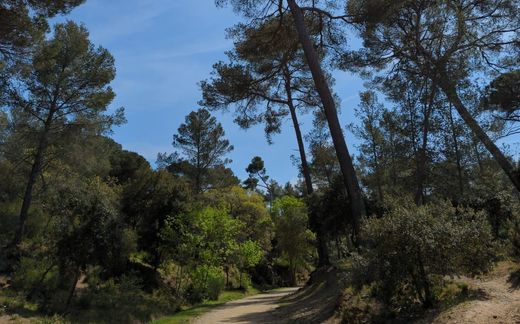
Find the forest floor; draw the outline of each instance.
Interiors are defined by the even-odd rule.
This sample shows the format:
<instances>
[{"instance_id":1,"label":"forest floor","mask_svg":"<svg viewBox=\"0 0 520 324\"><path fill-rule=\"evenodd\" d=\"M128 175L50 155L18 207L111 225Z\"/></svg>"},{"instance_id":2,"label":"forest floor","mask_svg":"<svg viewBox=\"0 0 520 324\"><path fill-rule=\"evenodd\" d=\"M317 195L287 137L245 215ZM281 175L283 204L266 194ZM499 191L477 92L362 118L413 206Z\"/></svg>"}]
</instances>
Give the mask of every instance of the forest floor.
<instances>
[{"instance_id":1,"label":"forest floor","mask_svg":"<svg viewBox=\"0 0 520 324\"><path fill-rule=\"evenodd\" d=\"M520 323L520 273L516 264L508 262L502 262L489 274L480 278L475 279L471 278L462 278L455 280L458 282L469 284L470 289L477 292L476 297L437 314L433 314L416 323L434 323L439 324L472 323L477 324L500 323Z\"/></svg>"},{"instance_id":2,"label":"forest floor","mask_svg":"<svg viewBox=\"0 0 520 324\"><path fill-rule=\"evenodd\" d=\"M196 319L193 323L336 323L341 321L335 314L341 292L340 285L332 285L337 282L337 274L335 270L323 270L315 275L306 286L298 290L290 289L253 296L226 304ZM471 294L469 299L444 310L432 310L414 324L434 323L439 324L456 324L468 323L477 324L500 323L520 323L520 270L517 264L510 262L501 262L490 273L479 278L471 278L463 277L455 279L454 282L467 285Z\"/></svg>"},{"instance_id":3,"label":"forest floor","mask_svg":"<svg viewBox=\"0 0 520 324\"><path fill-rule=\"evenodd\" d=\"M309 283L303 288L285 288L240 299L218 306L197 317L187 318L186 322L195 323L334 323L341 321L336 316L336 311L341 295L341 288L338 284L337 271L331 268L314 273ZM416 324L436 323L458 324L467 323L483 324L494 323L520 323L520 272L519 265L511 262L500 262L492 272L479 278L457 278L453 282L467 285L471 295L467 300L448 308L433 310L426 314L420 319L415 321ZM0 323L21 323L38 322L39 317L8 315L0 313ZM53 322L47 319L46 323Z\"/></svg>"}]
</instances>

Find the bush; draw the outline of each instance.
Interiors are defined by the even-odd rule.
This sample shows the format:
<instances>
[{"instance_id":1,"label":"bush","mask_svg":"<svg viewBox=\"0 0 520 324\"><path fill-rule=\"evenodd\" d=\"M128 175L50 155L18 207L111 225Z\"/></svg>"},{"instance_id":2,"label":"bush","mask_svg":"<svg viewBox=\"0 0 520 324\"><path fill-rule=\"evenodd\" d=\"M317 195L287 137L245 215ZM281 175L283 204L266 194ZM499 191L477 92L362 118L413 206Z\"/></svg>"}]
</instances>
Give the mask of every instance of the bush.
<instances>
[{"instance_id":1,"label":"bush","mask_svg":"<svg viewBox=\"0 0 520 324\"><path fill-rule=\"evenodd\" d=\"M39 260L35 258L22 257L16 267L12 277L12 287L22 292L32 298L37 296L41 299L45 299L50 296L54 295L59 287L60 279L56 267L53 267L44 260Z\"/></svg>"},{"instance_id":2,"label":"bush","mask_svg":"<svg viewBox=\"0 0 520 324\"><path fill-rule=\"evenodd\" d=\"M204 299L217 300L221 291L225 288L225 277L221 268L212 266L202 265L194 269L190 274L191 283L186 292L186 298L188 302L194 304L203 301Z\"/></svg>"},{"instance_id":3,"label":"bush","mask_svg":"<svg viewBox=\"0 0 520 324\"><path fill-rule=\"evenodd\" d=\"M435 300L433 287L434 279L447 275L465 274L474 275L489 270L495 257L495 248L490 227L485 214L468 209L456 208L445 202L434 205L418 207L411 203L407 203L394 208L387 216L379 219L373 218L366 221L364 225L364 233L367 250L362 259L358 260L353 268L366 274L357 277L373 283L374 293L389 305L398 307L412 305L418 300L426 307L431 306Z\"/></svg>"},{"instance_id":4,"label":"bush","mask_svg":"<svg viewBox=\"0 0 520 324\"><path fill-rule=\"evenodd\" d=\"M172 312L178 309L180 304L178 300L171 295L167 289L159 289L155 290L151 293L147 293L143 291L142 283L140 279L132 275L124 275L118 278L112 278L104 282L99 281L99 277L94 274L89 280L89 287L80 297L77 304L83 311L78 314L83 322L122 323L129 323L137 321L142 322L146 322L155 317Z\"/></svg>"}]
</instances>

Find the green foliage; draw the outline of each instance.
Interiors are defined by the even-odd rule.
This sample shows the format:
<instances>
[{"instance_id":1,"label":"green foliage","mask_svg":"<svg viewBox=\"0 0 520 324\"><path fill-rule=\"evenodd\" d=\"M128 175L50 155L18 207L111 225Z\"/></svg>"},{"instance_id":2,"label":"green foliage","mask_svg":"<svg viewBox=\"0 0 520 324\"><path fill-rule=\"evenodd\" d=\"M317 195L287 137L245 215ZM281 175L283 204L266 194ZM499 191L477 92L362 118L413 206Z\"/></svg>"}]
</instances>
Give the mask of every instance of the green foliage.
<instances>
[{"instance_id":1,"label":"green foliage","mask_svg":"<svg viewBox=\"0 0 520 324\"><path fill-rule=\"evenodd\" d=\"M131 230L123 230L119 224L118 197L117 188L111 187L99 179L95 178L85 183L73 183L58 189L52 203L51 211L56 217L53 228L53 235L56 239L56 251L57 261L60 267L77 271L84 270L90 265L102 265L111 270L121 267L125 268L125 263L135 247L135 239Z\"/></svg>"},{"instance_id":2,"label":"green foliage","mask_svg":"<svg viewBox=\"0 0 520 324\"><path fill-rule=\"evenodd\" d=\"M20 290L28 294L37 289L39 294L45 295L53 292L58 288L60 279L56 268L47 260L40 260L33 258L23 257L16 266L12 279L12 284L15 289Z\"/></svg>"},{"instance_id":3,"label":"green foliage","mask_svg":"<svg viewBox=\"0 0 520 324\"><path fill-rule=\"evenodd\" d=\"M487 89L488 94L483 103L486 108L497 109L506 113L508 117L518 119L517 110L520 110L520 70L515 70L500 75L492 81Z\"/></svg>"},{"instance_id":4,"label":"green foliage","mask_svg":"<svg viewBox=\"0 0 520 324\"><path fill-rule=\"evenodd\" d=\"M462 208L456 208L445 202L417 207L413 204L401 201L393 207L389 214L381 218L370 218L365 223L364 230L367 249L357 269L365 272L364 278L373 283L378 296L393 307L411 305L417 297L425 306L430 306L434 301L433 289L435 276L456 275L475 275L489 270L494 260L495 252L491 230L484 213Z\"/></svg>"},{"instance_id":5,"label":"green foliage","mask_svg":"<svg viewBox=\"0 0 520 324\"><path fill-rule=\"evenodd\" d=\"M293 285L297 284L297 277L298 273L303 273L308 270L310 264L314 258L316 252L314 246L315 235L308 229L308 219L306 206L304 202L296 197L284 196L274 202L272 210L272 217L275 224L275 236L276 244L275 249L280 253L279 262L287 263L290 273L290 280Z\"/></svg>"},{"instance_id":6,"label":"green foliage","mask_svg":"<svg viewBox=\"0 0 520 324\"><path fill-rule=\"evenodd\" d=\"M306 178L306 191L315 191L305 202L295 197L305 190L296 190L290 184L283 188L267 175L263 160L256 155L247 168L246 190L228 166L227 156L233 149L221 124L204 108L190 113L173 138L174 154L159 156L160 168L155 171L142 156L122 149L121 145L106 137L112 126L125 122L122 108L110 115L106 111L116 95L108 84L115 78L115 60L107 50L91 43L86 27L70 22L58 24L46 38L47 19L76 7L82 0L0 0L0 248L7 245L16 231L18 238L12 241L17 248L9 259L0 254L0 271L8 271L11 281L0 303L37 315L37 311L68 313L48 321L121 322L144 322L199 301L218 300L224 288L248 288L252 283L299 285L313 267L316 257L315 241L325 249L335 243L337 260L350 265L352 281L359 284L366 299L351 294L345 320L352 321L379 311L383 300L395 311L421 303L429 307L439 298L454 304L460 296L471 294L467 287L444 283L447 275L474 275L488 270L496 256L496 245L511 246L514 257L520 257L520 218L518 202L493 159L463 123L473 117L483 124L481 131L498 137L507 131L506 122L487 115L481 108L503 111L508 122L518 120L517 43L509 29L518 27L516 1L467 0L465 6L452 6L450 2L390 1L383 0L317 1L301 9L320 62L326 62L331 52L338 55L334 65L365 72L363 76L375 76L394 63L390 78L373 78L370 87L383 92L395 106L387 108L378 102L375 91L362 92L358 116L362 123L353 129L361 140L357 167L374 216L366 220L360 254L350 253L348 210L362 214L362 209L352 209L339 169L336 152L326 122L335 97L321 105L292 17L282 6L305 1L282 2L264 7L268 2L247 0L217 1L218 6L228 3L252 21L228 30L236 48L228 53L229 62L217 62L210 80L201 82L203 107L221 110L234 108L237 125L244 128L264 123L267 138L279 132L289 112L297 129L297 114L314 110L314 129L308 138L312 160ZM366 46L359 52L343 52L342 17L336 15L345 5ZM481 106L475 105L481 76L491 82ZM415 204L394 197L416 196ZM464 119L453 115L452 109L468 113ZM306 155L297 131L302 161ZM325 72L322 82L332 84L332 78Z\"/></svg>"},{"instance_id":7,"label":"green foliage","mask_svg":"<svg viewBox=\"0 0 520 324\"><path fill-rule=\"evenodd\" d=\"M239 245L237 250L237 254L238 264L241 269L246 269L254 266L260 262L264 255L264 253L258 243L250 240L247 240Z\"/></svg>"},{"instance_id":8,"label":"green foliage","mask_svg":"<svg viewBox=\"0 0 520 324\"><path fill-rule=\"evenodd\" d=\"M220 267L202 265L195 268L189 275L191 283L186 292L186 298L189 303L198 303L205 299L217 300L221 291L224 289L225 283L224 273Z\"/></svg>"},{"instance_id":9,"label":"green foliage","mask_svg":"<svg viewBox=\"0 0 520 324\"><path fill-rule=\"evenodd\" d=\"M115 96L112 90L108 85L115 77L114 59L105 48L97 48L89 41L87 29L72 22L55 25L53 37L37 45L30 70L22 75L21 80L25 89L33 97L24 97L25 92L19 91L12 99L14 105L31 109L34 116L38 117L40 122L65 123L69 122L77 127L84 128L94 123L98 127L104 127L104 123L112 123L120 120L101 115ZM63 83L68 87L59 87L59 91L55 91L57 85Z\"/></svg>"},{"instance_id":10,"label":"green foliage","mask_svg":"<svg viewBox=\"0 0 520 324\"><path fill-rule=\"evenodd\" d=\"M84 2L84 0L68 0L52 1L48 0L42 1L12 0L0 2L0 20L4 22L0 36L0 46L2 50L0 54L0 68L4 62L17 61L23 61L25 52L35 43L39 41L44 35L47 30L48 26L46 19L50 18L58 14L65 14L77 6Z\"/></svg>"},{"instance_id":11,"label":"green foliage","mask_svg":"<svg viewBox=\"0 0 520 324\"><path fill-rule=\"evenodd\" d=\"M212 170L218 171L232 161L224 157L233 150L233 147L225 137L225 132L221 124L205 109L202 108L187 115L184 123L179 126L178 133L173 136L173 146L180 151L181 157L179 157L178 151L170 155L164 154L159 154L159 162L175 174L184 175L189 179L196 193L200 193L208 189L211 185L210 181Z\"/></svg>"},{"instance_id":12,"label":"green foliage","mask_svg":"<svg viewBox=\"0 0 520 324\"><path fill-rule=\"evenodd\" d=\"M163 230L161 236L164 242L164 249L171 257L182 265L192 265L196 264L215 265L222 264L223 260L233 251L236 244L234 239L242 225L238 220L231 218L225 210L209 207L201 209L197 209L189 213L169 217Z\"/></svg>"},{"instance_id":13,"label":"green foliage","mask_svg":"<svg viewBox=\"0 0 520 324\"><path fill-rule=\"evenodd\" d=\"M268 252L271 248L271 243L273 228L271 217L266 207L263 197L259 194L253 192L249 192L242 188L237 186L216 190L210 190L202 197L203 201L211 206L227 210L231 217L241 222L243 226L236 237L237 241L242 242L250 240L258 243L264 251Z\"/></svg>"},{"instance_id":14,"label":"green foliage","mask_svg":"<svg viewBox=\"0 0 520 324\"><path fill-rule=\"evenodd\" d=\"M78 318L72 321L104 323L127 323L136 321L143 322L149 321L153 318L176 310L180 306L178 301L170 295L167 291L160 289L155 290L151 293L144 293L141 280L133 275L125 275L118 278L112 278L106 281L100 280L98 276L94 274L89 280L89 286L87 290L83 292L77 303L77 308L82 311L77 314Z\"/></svg>"}]
</instances>

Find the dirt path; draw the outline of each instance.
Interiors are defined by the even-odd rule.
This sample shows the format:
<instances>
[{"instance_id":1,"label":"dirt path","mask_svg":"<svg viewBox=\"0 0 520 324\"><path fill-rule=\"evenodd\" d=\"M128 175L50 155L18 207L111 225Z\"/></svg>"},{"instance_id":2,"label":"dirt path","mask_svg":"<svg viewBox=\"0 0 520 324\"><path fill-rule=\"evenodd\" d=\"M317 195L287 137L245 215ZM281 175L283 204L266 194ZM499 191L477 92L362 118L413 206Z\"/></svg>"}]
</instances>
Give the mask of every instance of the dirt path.
<instances>
[{"instance_id":1,"label":"dirt path","mask_svg":"<svg viewBox=\"0 0 520 324\"><path fill-rule=\"evenodd\" d=\"M520 290L517 284L513 283L510 277L512 269L511 265L501 264L497 268L491 275L486 277L481 280L477 279L465 279L464 282L467 282L473 289L478 289L481 295L478 299L461 304L441 314L432 323L447 323L451 324L458 323L473 323L477 324L500 323L520 323Z\"/></svg>"},{"instance_id":2,"label":"dirt path","mask_svg":"<svg viewBox=\"0 0 520 324\"><path fill-rule=\"evenodd\" d=\"M277 308L279 299L291 293L295 292L299 288L284 288L272 292L256 295L239 300L227 303L195 319L194 323L198 324L219 323L280 323L280 319L275 317L274 313L272 311Z\"/></svg>"}]
</instances>

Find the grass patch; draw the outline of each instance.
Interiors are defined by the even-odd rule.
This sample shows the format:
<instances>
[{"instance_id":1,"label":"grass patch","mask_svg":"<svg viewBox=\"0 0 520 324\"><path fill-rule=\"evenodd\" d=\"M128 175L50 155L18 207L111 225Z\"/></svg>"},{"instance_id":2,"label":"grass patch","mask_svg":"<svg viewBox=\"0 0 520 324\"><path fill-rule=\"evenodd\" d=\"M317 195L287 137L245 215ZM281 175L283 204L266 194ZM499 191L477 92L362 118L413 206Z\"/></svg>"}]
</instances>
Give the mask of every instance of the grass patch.
<instances>
[{"instance_id":1,"label":"grass patch","mask_svg":"<svg viewBox=\"0 0 520 324\"><path fill-rule=\"evenodd\" d=\"M251 288L247 292L241 291L225 291L220 294L218 300L214 301L206 301L198 305L193 306L185 309L179 312L172 316L165 317L151 322L154 324L180 324L189 323L192 319L205 313L211 310L217 306L224 304L231 301L236 300L252 295L259 293L259 291L255 289Z\"/></svg>"}]
</instances>

